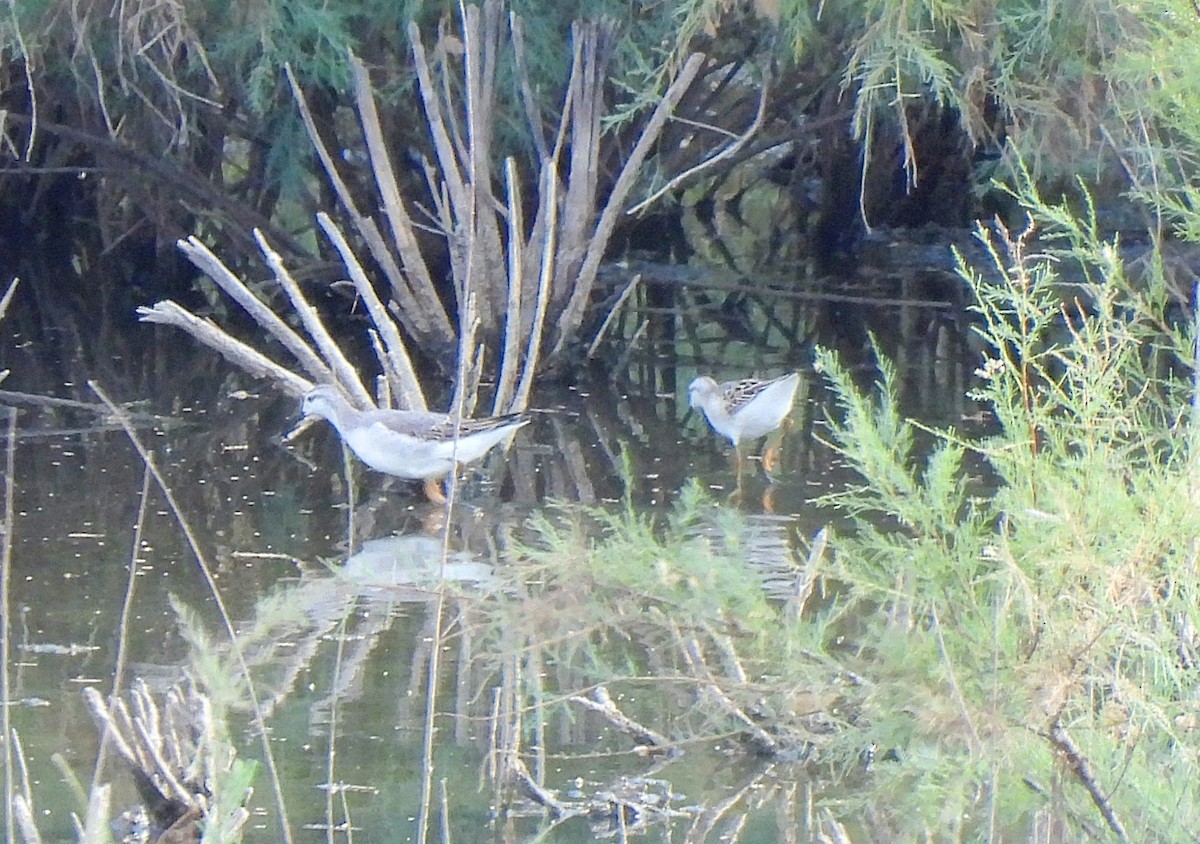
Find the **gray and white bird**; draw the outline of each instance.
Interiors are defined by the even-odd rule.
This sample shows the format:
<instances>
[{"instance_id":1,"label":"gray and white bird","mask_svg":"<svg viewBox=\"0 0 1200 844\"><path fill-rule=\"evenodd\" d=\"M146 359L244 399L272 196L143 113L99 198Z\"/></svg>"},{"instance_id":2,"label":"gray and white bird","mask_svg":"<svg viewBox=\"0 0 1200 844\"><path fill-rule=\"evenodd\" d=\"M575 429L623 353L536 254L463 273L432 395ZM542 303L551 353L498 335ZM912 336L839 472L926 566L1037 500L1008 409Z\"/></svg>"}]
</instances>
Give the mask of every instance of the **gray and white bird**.
<instances>
[{"instance_id":1,"label":"gray and white bird","mask_svg":"<svg viewBox=\"0 0 1200 844\"><path fill-rule=\"evenodd\" d=\"M322 417L331 423L344 442L363 463L374 470L402 478L425 480L424 490L430 500L443 504L446 499L438 481L455 470L456 466L474 461L530 421L524 414L516 414L486 418L457 420L451 415L443 413L386 409L359 410L351 406L335 386L320 385L303 395L302 414Z\"/></svg>"},{"instance_id":2,"label":"gray and white bird","mask_svg":"<svg viewBox=\"0 0 1200 844\"><path fill-rule=\"evenodd\" d=\"M699 376L689 384L689 402L692 407L701 409L714 431L729 439L735 448L740 479L742 457L740 447L742 441L755 439L776 430L791 411L800 379L798 371L772 379L764 380L749 378L720 383L708 376ZM767 465L768 472L773 468Z\"/></svg>"}]
</instances>

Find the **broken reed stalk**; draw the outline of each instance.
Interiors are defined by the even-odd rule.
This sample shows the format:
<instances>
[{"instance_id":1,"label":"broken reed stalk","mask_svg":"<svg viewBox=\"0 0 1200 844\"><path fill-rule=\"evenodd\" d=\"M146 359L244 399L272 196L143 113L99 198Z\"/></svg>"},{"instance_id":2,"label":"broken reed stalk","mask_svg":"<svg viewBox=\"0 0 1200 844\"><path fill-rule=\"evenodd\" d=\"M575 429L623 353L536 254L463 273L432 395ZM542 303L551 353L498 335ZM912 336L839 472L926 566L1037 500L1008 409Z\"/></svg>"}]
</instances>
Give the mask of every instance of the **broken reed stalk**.
<instances>
[{"instance_id":1,"label":"broken reed stalk","mask_svg":"<svg viewBox=\"0 0 1200 844\"><path fill-rule=\"evenodd\" d=\"M705 61L703 54L693 53L688 58L659 103L627 158L596 224L561 318L559 335L551 354L556 356L562 351L566 342L571 339L582 322L585 308L595 283L603 256L619 218L625 213L625 201L633 190L642 167L662 132L675 107L698 75Z\"/></svg>"},{"instance_id":2,"label":"broken reed stalk","mask_svg":"<svg viewBox=\"0 0 1200 844\"><path fill-rule=\"evenodd\" d=\"M3 320L19 285L19 278L14 277L10 283L3 296L0 300L0 320Z\"/></svg>"},{"instance_id":3,"label":"broken reed stalk","mask_svg":"<svg viewBox=\"0 0 1200 844\"><path fill-rule=\"evenodd\" d=\"M177 244L180 250L233 300L244 309L251 318L299 361L304 369L310 372L318 371L325 365L312 347L231 271L222 262L210 249L193 236Z\"/></svg>"},{"instance_id":4,"label":"broken reed stalk","mask_svg":"<svg viewBox=\"0 0 1200 844\"><path fill-rule=\"evenodd\" d=\"M132 538L127 581L118 624L117 646L109 695L115 698L123 686L130 625L141 556L143 531L145 526L152 478L149 467L144 467L143 480L139 498L139 505ZM101 786L101 779L107 758L109 734L106 730L101 733L90 789L91 793Z\"/></svg>"},{"instance_id":5,"label":"broken reed stalk","mask_svg":"<svg viewBox=\"0 0 1200 844\"><path fill-rule=\"evenodd\" d=\"M84 697L94 719L135 774L143 801L148 801L147 790L163 798L161 805L145 807L155 823L167 826L183 841L182 831L194 832L196 821L223 832L233 841L249 818L249 811L239 804L243 795L221 794L221 781L234 767L237 755L218 730L211 701L193 686L169 688L160 707L146 682L140 678L132 684L126 697L113 695L107 702L93 687L84 688ZM227 805L235 796L240 801L235 809ZM89 804L89 824L94 815ZM162 840L177 840L168 834Z\"/></svg>"},{"instance_id":6,"label":"broken reed stalk","mask_svg":"<svg viewBox=\"0 0 1200 844\"><path fill-rule=\"evenodd\" d=\"M318 312L308 301L284 265L281 256L272 249L259 230L255 230L254 235L260 249L272 270L278 283L288 297L294 313L298 316L312 343L336 379L349 394L352 400L362 405L373 404L370 392L365 389L357 371L325 327Z\"/></svg>"},{"instance_id":7,"label":"broken reed stalk","mask_svg":"<svg viewBox=\"0 0 1200 844\"><path fill-rule=\"evenodd\" d=\"M397 246L400 262L388 246L374 219L360 212L319 132L299 83L288 64L285 70L308 135L339 202L387 279L398 307L398 317L412 336L433 338L439 348L453 343L454 332L439 299L417 243L414 227L402 202L388 205L393 237ZM378 187L387 204L396 186L394 174L389 162L385 167L378 159L374 149L383 147L383 134L362 63L351 54L350 58L357 105L376 180L387 179ZM413 255L419 260L409 263Z\"/></svg>"},{"instance_id":8,"label":"broken reed stalk","mask_svg":"<svg viewBox=\"0 0 1200 844\"><path fill-rule=\"evenodd\" d=\"M510 406L515 393L515 385L519 369L522 291L522 284L509 282L505 317L504 338L500 359L500 372L493 401L492 414L497 415ZM508 279L522 279L524 270L523 247L524 226L519 179L514 158L510 157L505 160L505 180L507 200L510 211L508 218Z\"/></svg>"}]
</instances>

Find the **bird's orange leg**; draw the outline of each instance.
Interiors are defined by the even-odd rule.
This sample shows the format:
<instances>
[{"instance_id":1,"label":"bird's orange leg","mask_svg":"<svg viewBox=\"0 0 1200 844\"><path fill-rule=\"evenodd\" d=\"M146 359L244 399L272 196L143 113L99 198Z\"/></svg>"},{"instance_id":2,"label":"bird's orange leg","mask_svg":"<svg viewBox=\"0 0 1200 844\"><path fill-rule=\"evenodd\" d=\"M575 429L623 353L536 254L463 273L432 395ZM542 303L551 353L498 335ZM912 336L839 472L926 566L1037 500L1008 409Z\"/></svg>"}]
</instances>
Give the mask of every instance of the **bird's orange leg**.
<instances>
[{"instance_id":1,"label":"bird's orange leg","mask_svg":"<svg viewBox=\"0 0 1200 844\"><path fill-rule=\"evenodd\" d=\"M427 499L437 504L446 504L447 500L446 496L441 484L441 479L437 478L430 478L425 481L424 490Z\"/></svg>"}]
</instances>

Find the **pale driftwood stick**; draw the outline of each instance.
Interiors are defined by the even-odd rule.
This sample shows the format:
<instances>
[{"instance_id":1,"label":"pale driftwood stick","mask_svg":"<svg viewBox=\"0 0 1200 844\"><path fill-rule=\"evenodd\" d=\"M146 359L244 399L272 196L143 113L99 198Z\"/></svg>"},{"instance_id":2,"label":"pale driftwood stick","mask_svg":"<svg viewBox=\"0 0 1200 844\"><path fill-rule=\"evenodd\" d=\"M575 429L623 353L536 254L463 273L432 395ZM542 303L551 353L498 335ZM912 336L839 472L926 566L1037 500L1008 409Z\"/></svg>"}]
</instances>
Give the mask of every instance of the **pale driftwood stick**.
<instances>
[{"instance_id":1,"label":"pale driftwood stick","mask_svg":"<svg viewBox=\"0 0 1200 844\"><path fill-rule=\"evenodd\" d=\"M519 337L522 320L521 307L523 270L523 253L524 223L522 211L522 200L515 160L509 156L505 161L508 213L508 290L504 338L500 364L500 370L492 410L493 416L526 408L514 408L511 402L520 365Z\"/></svg>"},{"instance_id":2,"label":"pale driftwood stick","mask_svg":"<svg viewBox=\"0 0 1200 844\"><path fill-rule=\"evenodd\" d=\"M427 409L427 403L407 350L404 340L384 305L379 299L369 279L340 230L327 214L321 211L318 215L318 222L339 253L372 321L379 332L385 348L390 369L399 377L400 396L406 408L423 411Z\"/></svg>"},{"instance_id":3,"label":"pale driftwood stick","mask_svg":"<svg viewBox=\"0 0 1200 844\"><path fill-rule=\"evenodd\" d=\"M784 617L791 623L796 623L800 620L808 600L811 596L818 580L819 572L828 544L829 527L825 526L821 528L813 538L804 566L795 574L795 586L793 594L786 601L783 608Z\"/></svg>"},{"instance_id":4,"label":"pale driftwood stick","mask_svg":"<svg viewBox=\"0 0 1200 844\"><path fill-rule=\"evenodd\" d=\"M285 63L284 70L310 140L330 182L342 205L356 218L362 216L355 206L351 193L337 169L333 159L319 133L303 92L293 72L290 63Z\"/></svg>"},{"instance_id":5,"label":"pale driftwood stick","mask_svg":"<svg viewBox=\"0 0 1200 844\"><path fill-rule=\"evenodd\" d=\"M560 147L556 146L555 157L541 169L544 186L541 193L545 200L543 207L546 216L543 231L543 251L541 259L541 270L533 320L519 384L514 401L514 407L527 408L533 379L539 361L544 325L550 297L556 259L557 209L557 191L558 179L555 165Z\"/></svg>"},{"instance_id":6,"label":"pale driftwood stick","mask_svg":"<svg viewBox=\"0 0 1200 844\"><path fill-rule=\"evenodd\" d=\"M479 321L476 309L476 298L473 292L467 291L460 309L460 338L455 389L447 412L460 418L467 418L471 416L477 399L477 387L482 361L481 356L476 353L482 353L482 349L477 348L476 337Z\"/></svg>"},{"instance_id":7,"label":"pale driftwood stick","mask_svg":"<svg viewBox=\"0 0 1200 844\"><path fill-rule=\"evenodd\" d=\"M609 33L595 24L582 24L577 22L572 25L573 60L571 85L575 92L570 110L571 141L565 181L567 186L563 212L559 217L561 229L559 234L560 254L555 282L555 301L562 302L561 297L577 283L575 276L588 242L588 234L594 231L598 184L599 141L601 132L602 88L607 62Z\"/></svg>"},{"instance_id":8,"label":"pale driftwood stick","mask_svg":"<svg viewBox=\"0 0 1200 844\"><path fill-rule=\"evenodd\" d=\"M693 669L694 676L702 683L701 687L725 713L742 723L756 745L762 752L774 755L778 753L779 745L778 741L744 712L724 691L718 684L707 664L699 641L693 637L684 642L681 634L677 628L674 632L680 643L682 652Z\"/></svg>"},{"instance_id":9,"label":"pale driftwood stick","mask_svg":"<svg viewBox=\"0 0 1200 844\"><path fill-rule=\"evenodd\" d=\"M409 283L383 238L374 220L359 211L348 188L337 169L334 161L320 136L302 91L291 70L290 65L285 65L285 70L309 137L341 205L346 211L366 243L369 251L381 267L401 307L404 323L417 336L429 335L434 330L426 317L425 309L418 304L415 294L411 291ZM452 340L452 336L443 340Z\"/></svg>"},{"instance_id":10,"label":"pale driftwood stick","mask_svg":"<svg viewBox=\"0 0 1200 844\"><path fill-rule=\"evenodd\" d=\"M467 188L461 198L470 204L454 206L456 224L450 243L450 248L455 277L464 290L468 290L476 296L475 309L482 325L497 327L501 298L496 281L504 277L505 270L498 218L501 212L492 191L492 141L494 133L495 75L496 55L500 48L500 6L496 0L485 0L482 10L476 4L463 8L463 105L465 109ZM447 112L453 113L452 103L446 101Z\"/></svg>"},{"instance_id":11,"label":"pale driftwood stick","mask_svg":"<svg viewBox=\"0 0 1200 844\"><path fill-rule=\"evenodd\" d=\"M552 354L557 355L581 323L584 310L591 293L600 263L617 221L624 211L624 201L634 186L643 163L659 136L674 108L697 76L706 58L703 54L693 53L687 60L659 103L626 161L610 194L590 242L574 289L562 315L558 336Z\"/></svg>"},{"instance_id":12,"label":"pale driftwood stick","mask_svg":"<svg viewBox=\"0 0 1200 844\"><path fill-rule=\"evenodd\" d=\"M549 810L556 817L561 817L571 813L573 807L560 801L548 790L536 781L521 758L513 754L508 757L508 766L509 772L530 799Z\"/></svg>"},{"instance_id":13,"label":"pale driftwood stick","mask_svg":"<svg viewBox=\"0 0 1200 844\"><path fill-rule=\"evenodd\" d=\"M314 386L311 381L280 365L246 344L232 337L210 321L201 319L173 301L163 300L150 307L142 306L137 309L140 321L171 326L183 330L204 345L218 352L237 367L256 377L266 378L278 382L287 393L298 397ZM311 374L319 380L333 380L332 374L324 363L320 363L320 371Z\"/></svg>"},{"instance_id":14,"label":"pale driftwood stick","mask_svg":"<svg viewBox=\"0 0 1200 844\"><path fill-rule=\"evenodd\" d=\"M131 750L130 760L144 771L149 771L152 763L138 742L134 741L137 735L134 725L134 721L124 700L119 697L111 700L109 708L114 722L123 732L127 747Z\"/></svg>"},{"instance_id":15,"label":"pale driftwood stick","mask_svg":"<svg viewBox=\"0 0 1200 844\"><path fill-rule=\"evenodd\" d=\"M375 377L374 388L375 404L381 408L410 407L401 396L398 400L393 388L399 386L400 376L393 368L389 360L387 352L377 330L372 328L367 331L376 358L379 362L382 372Z\"/></svg>"},{"instance_id":16,"label":"pale driftwood stick","mask_svg":"<svg viewBox=\"0 0 1200 844\"><path fill-rule=\"evenodd\" d=\"M94 687L84 687L83 692L85 701L92 713L95 720L104 728L100 732L107 737L121 757L131 764L138 764L139 760L125 739L124 734L115 722L110 713L109 709L99 692Z\"/></svg>"},{"instance_id":17,"label":"pale driftwood stick","mask_svg":"<svg viewBox=\"0 0 1200 844\"><path fill-rule=\"evenodd\" d=\"M431 75L425 50L417 23L410 23L408 29L409 39L418 80L418 86L427 120L445 183L451 194L454 207L464 207L463 197L466 191L458 157L455 153L455 147L446 128L445 117L439 96Z\"/></svg>"},{"instance_id":18,"label":"pale driftwood stick","mask_svg":"<svg viewBox=\"0 0 1200 844\"><path fill-rule=\"evenodd\" d=\"M42 839L34 818L31 806L23 795L18 794L12 798L13 816L16 830L20 832L23 844L42 844Z\"/></svg>"},{"instance_id":19,"label":"pale driftwood stick","mask_svg":"<svg viewBox=\"0 0 1200 844\"><path fill-rule=\"evenodd\" d=\"M251 316L253 320L279 341L301 364L303 368L311 373L319 372L324 365L311 346L264 303L234 274L223 263L208 247L192 235L186 240L177 241L177 246L191 261Z\"/></svg>"},{"instance_id":20,"label":"pale driftwood stick","mask_svg":"<svg viewBox=\"0 0 1200 844\"><path fill-rule=\"evenodd\" d=\"M364 387L357 371L328 332L316 310L311 306L283 263L282 257L270 246L260 229L255 229L253 233L259 247L278 281L291 302L293 309L318 350L333 372L341 386L349 392L352 402L367 407L373 407L373 396Z\"/></svg>"},{"instance_id":21,"label":"pale driftwood stick","mask_svg":"<svg viewBox=\"0 0 1200 844\"><path fill-rule=\"evenodd\" d=\"M523 28L520 16L513 11L509 12L509 23L518 83L530 130L538 156L539 164L545 164L549 157L549 153L544 135L545 129L542 124L542 117L530 83L526 55Z\"/></svg>"},{"instance_id":22,"label":"pale driftwood stick","mask_svg":"<svg viewBox=\"0 0 1200 844\"><path fill-rule=\"evenodd\" d=\"M487 256L493 271L502 271L504 263L500 219L506 215L506 210L493 194L493 157L492 153L498 120L496 116L497 90L497 57L501 53L502 5L498 0L486 0L484 7L484 29L480 49L479 72L478 95L473 104L472 113L476 128L471 139L474 154L478 163L474 172L479 176L477 188L489 204L482 218L489 229L484 233L492 239Z\"/></svg>"},{"instance_id":23,"label":"pale driftwood stick","mask_svg":"<svg viewBox=\"0 0 1200 844\"><path fill-rule=\"evenodd\" d=\"M464 167L470 159L464 139L465 133L455 104L458 100L458 89L454 84L455 78L450 71L453 62L451 52L455 55L462 55L465 38L453 33L448 34L448 20L444 15L439 22L437 41L434 46L434 58L438 73L440 103L445 110L444 114L447 122L449 135L453 142L459 164ZM447 50L448 44L453 48Z\"/></svg>"},{"instance_id":24,"label":"pale driftwood stick","mask_svg":"<svg viewBox=\"0 0 1200 844\"><path fill-rule=\"evenodd\" d=\"M7 772L11 779L6 782L5 794L14 800L22 796L28 805L33 806L33 799L30 774L28 767L28 757L25 750L18 730L9 723L8 727L9 731L7 737L8 750L12 755L13 768ZM15 419L10 424L8 433L10 441L15 430ZM6 698L5 706L11 704L11 698ZM13 518L9 513L8 518Z\"/></svg>"},{"instance_id":25,"label":"pale driftwood stick","mask_svg":"<svg viewBox=\"0 0 1200 844\"><path fill-rule=\"evenodd\" d=\"M108 821L113 818L112 806L113 786L107 783L103 785L98 785L88 792L88 812L84 815L83 828L83 834L78 838L84 842L106 842L111 839L113 828L108 826Z\"/></svg>"},{"instance_id":26,"label":"pale driftwood stick","mask_svg":"<svg viewBox=\"0 0 1200 844\"><path fill-rule=\"evenodd\" d=\"M19 282L19 278L14 277L0 302L0 321L4 318L17 289Z\"/></svg>"},{"instance_id":27,"label":"pale driftwood stick","mask_svg":"<svg viewBox=\"0 0 1200 844\"><path fill-rule=\"evenodd\" d=\"M422 155L421 160L423 174L429 191L430 199L433 205L432 210L420 205L416 206L429 221L428 230L444 237L449 238L453 228L453 222L449 207L448 191L443 181L439 177L435 168L426 156Z\"/></svg>"},{"instance_id":28,"label":"pale driftwood stick","mask_svg":"<svg viewBox=\"0 0 1200 844\"><path fill-rule=\"evenodd\" d=\"M521 280L523 286L535 287L535 312L522 320L523 330L535 337L527 347L537 352L532 356L527 352L523 368L522 380L525 390L518 389L517 407L527 406L529 385L540 353L545 314L553 291L558 253L558 211L559 165L570 125L570 116L576 93L578 75L574 68L580 61L579 51L575 49L572 73L569 80L555 137L553 150L548 159L542 161L539 169L537 210L529 241L526 257L526 268L529 278ZM540 251L534 251L537 244L543 245Z\"/></svg>"},{"instance_id":29,"label":"pale driftwood stick","mask_svg":"<svg viewBox=\"0 0 1200 844\"><path fill-rule=\"evenodd\" d=\"M635 275L609 311L589 347L586 356L589 360L593 358L599 345L619 311L637 287L641 279L641 273Z\"/></svg>"},{"instance_id":30,"label":"pale driftwood stick","mask_svg":"<svg viewBox=\"0 0 1200 844\"><path fill-rule=\"evenodd\" d=\"M750 126L719 152L674 177L647 198L628 209L625 213L630 216L636 215L682 184L693 179L725 159L734 155L756 135L764 122L769 84L765 79L762 84L757 112Z\"/></svg>"},{"instance_id":31,"label":"pale driftwood stick","mask_svg":"<svg viewBox=\"0 0 1200 844\"><path fill-rule=\"evenodd\" d=\"M136 742L151 761L153 767L144 769L146 773L157 773L163 782L174 792L177 797L190 805L194 802L194 797L190 790L180 781L179 770L168 757L172 750L164 739L159 708L154 701L144 680L135 682L129 693L130 700L135 704L137 714L133 721L135 732L140 741Z\"/></svg>"},{"instance_id":32,"label":"pale driftwood stick","mask_svg":"<svg viewBox=\"0 0 1200 844\"><path fill-rule=\"evenodd\" d=\"M400 193L376 107L374 95L366 68L358 57L351 53L350 59L355 100L376 183L403 268L419 307L432 326L435 334L448 343L454 336L454 331L439 298L417 240L412 221Z\"/></svg>"},{"instance_id":33,"label":"pale driftwood stick","mask_svg":"<svg viewBox=\"0 0 1200 844\"><path fill-rule=\"evenodd\" d=\"M581 114L576 104L583 97L584 51L581 38L573 36L571 44L572 53L571 68L557 128L552 156L549 163L543 163L543 174L548 165L553 171L553 180L539 179L539 218L535 221L534 232L545 238L548 231L554 239L548 291L552 301L561 306L572 284L571 273L573 268L577 268L585 251L585 244L579 240L571 241L569 228L578 239L582 231L578 224L566 223L562 232L558 231L561 210L571 219L581 218L594 219L595 209L587 200L579 201L578 195L587 189L567 182L564 197L560 203L561 171L567 171L569 178L569 167L562 165L563 153L570 135L572 147L580 131L574 121ZM544 261L539 268L539 285L547 268ZM539 223L547 227L543 230L538 229ZM573 27L574 36L578 36L578 30Z\"/></svg>"}]
</instances>

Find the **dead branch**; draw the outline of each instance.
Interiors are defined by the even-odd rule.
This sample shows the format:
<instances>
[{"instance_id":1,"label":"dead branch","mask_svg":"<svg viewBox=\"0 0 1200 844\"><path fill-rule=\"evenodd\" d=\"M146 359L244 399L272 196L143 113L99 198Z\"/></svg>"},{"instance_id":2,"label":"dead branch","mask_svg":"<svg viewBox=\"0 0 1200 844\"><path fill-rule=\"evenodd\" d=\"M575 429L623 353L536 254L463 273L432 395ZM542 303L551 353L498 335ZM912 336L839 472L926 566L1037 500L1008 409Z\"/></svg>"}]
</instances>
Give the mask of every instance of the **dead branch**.
<instances>
[{"instance_id":1,"label":"dead branch","mask_svg":"<svg viewBox=\"0 0 1200 844\"><path fill-rule=\"evenodd\" d=\"M364 407L373 405L372 395L364 387L357 371L328 332L315 308L310 304L284 265L282 258L270 245L260 231L254 230L254 236L276 279L288 297L293 309L318 350L345 390Z\"/></svg>"},{"instance_id":2,"label":"dead branch","mask_svg":"<svg viewBox=\"0 0 1200 844\"><path fill-rule=\"evenodd\" d=\"M602 715L619 731L631 737L637 745L662 750L670 749L672 744L668 738L628 717L614 703L604 686L597 686L591 691L590 696L572 695L569 700Z\"/></svg>"},{"instance_id":3,"label":"dead branch","mask_svg":"<svg viewBox=\"0 0 1200 844\"><path fill-rule=\"evenodd\" d=\"M624 214L626 198L632 190L643 164L661 133L673 110L698 75L706 58L701 54L695 53L689 57L669 87L626 160L593 233L573 288L559 323L559 333L552 352L555 357L562 351L566 342L573 337L581 322L598 273L600 264L619 217Z\"/></svg>"},{"instance_id":4,"label":"dead branch","mask_svg":"<svg viewBox=\"0 0 1200 844\"><path fill-rule=\"evenodd\" d=\"M345 263L357 291L362 300L383 344L384 355L380 362L396 376L403 408L425 411L427 404L403 339L390 315L378 297L366 274L340 230L329 216L323 212L317 215L319 223Z\"/></svg>"},{"instance_id":5,"label":"dead branch","mask_svg":"<svg viewBox=\"0 0 1200 844\"><path fill-rule=\"evenodd\" d=\"M1087 759L1075 744L1059 719L1055 718L1051 725L1048 733L1043 734L1064 758L1078 781L1086 790L1109 827L1121 842L1128 842L1130 839L1112 804L1105 795Z\"/></svg>"},{"instance_id":6,"label":"dead branch","mask_svg":"<svg viewBox=\"0 0 1200 844\"><path fill-rule=\"evenodd\" d=\"M129 767L146 808L160 828L169 829L178 822L192 824L209 817L214 809L215 785L219 777L230 770L235 760L232 749L218 745L211 707L206 697L193 687L169 689L160 707L143 680L137 680L129 691L128 700L118 698L106 703L94 688L84 688L84 697L102 733ZM249 819L249 812L242 806L229 813L234 833Z\"/></svg>"},{"instance_id":7,"label":"dead branch","mask_svg":"<svg viewBox=\"0 0 1200 844\"><path fill-rule=\"evenodd\" d=\"M369 253L382 269L396 299L400 319L414 336L443 344L453 343L453 331L439 303L431 318L426 313L427 305L420 302L411 288L409 277L418 279L428 278L428 270L413 239L412 251L402 249L406 240L400 240L403 260L413 260L406 276L372 218L361 214L318 131L305 97L289 66L284 67L311 142L339 201L365 243ZM370 150L373 135L380 131L372 102L371 112L365 114L359 111L364 133ZM356 97L360 97L359 86L368 84L365 79L360 81L355 69L354 80ZM403 238L405 229L401 227L399 236ZM353 70L356 60L351 58ZM436 318L441 313L441 322Z\"/></svg>"},{"instance_id":8,"label":"dead branch","mask_svg":"<svg viewBox=\"0 0 1200 844\"><path fill-rule=\"evenodd\" d=\"M5 316L17 289L19 282L19 278L14 277L10 283L0 302L0 320L2 320Z\"/></svg>"},{"instance_id":9,"label":"dead branch","mask_svg":"<svg viewBox=\"0 0 1200 844\"><path fill-rule=\"evenodd\" d=\"M401 197L365 67L356 56L351 55L355 101L375 178L388 222L406 278L393 280L392 287L397 290L402 309L412 307L420 323L427 326L425 331L446 344L452 340L454 331L439 298L417 240L412 220Z\"/></svg>"},{"instance_id":10,"label":"dead branch","mask_svg":"<svg viewBox=\"0 0 1200 844\"><path fill-rule=\"evenodd\" d=\"M537 783L522 760L514 755L508 762L508 771L525 794L536 803L550 810L555 817L561 817L571 814L578 814L580 810L558 800L552 792Z\"/></svg>"},{"instance_id":11,"label":"dead branch","mask_svg":"<svg viewBox=\"0 0 1200 844\"><path fill-rule=\"evenodd\" d=\"M673 177L664 185L645 199L628 209L626 213L631 216L639 214L664 196L686 183L694 180L704 173L724 161L732 158L758 134L764 122L769 89L768 83L764 81L761 88L759 102L755 117L747 129L735 138L725 147L689 169ZM719 131L715 127L704 127Z\"/></svg>"},{"instance_id":12,"label":"dead branch","mask_svg":"<svg viewBox=\"0 0 1200 844\"><path fill-rule=\"evenodd\" d=\"M140 321L173 326L184 331L204 345L216 351L237 367L256 377L268 378L280 384L287 393L298 397L313 387L313 382L283 367L248 345L234 338L209 320L201 319L173 301L165 300L150 306L142 306L137 309ZM332 373L326 368L327 380L332 381Z\"/></svg>"},{"instance_id":13,"label":"dead branch","mask_svg":"<svg viewBox=\"0 0 1200 844\"><path fill-rule=\"evenodd\" d=\"M193 236L178 242L178 247L193 264L203 272L250 315L252 319L278 341L298 360L306 371L313 375L322 374L328 369L320 358L303 338L299 335L273 311L204 244L197 238Z\"/></svg>"},{"instance_id":14,"label":"dead branch","mask_svg":"<svg viewBox=\"0 0 1200 844\"><path fill-rule=\"evenodd\" d=\"M779 755L780 746L774 737L760 726L740 707L729 697L715 680L705 658L699 641L693 637L684 641L677 630L676 635L680 637L683 652L694 675L703 682L701 688L724 714L740 722L747 731L753 744L761 754L768 756Z\"/></svg>"}]
</instances>

